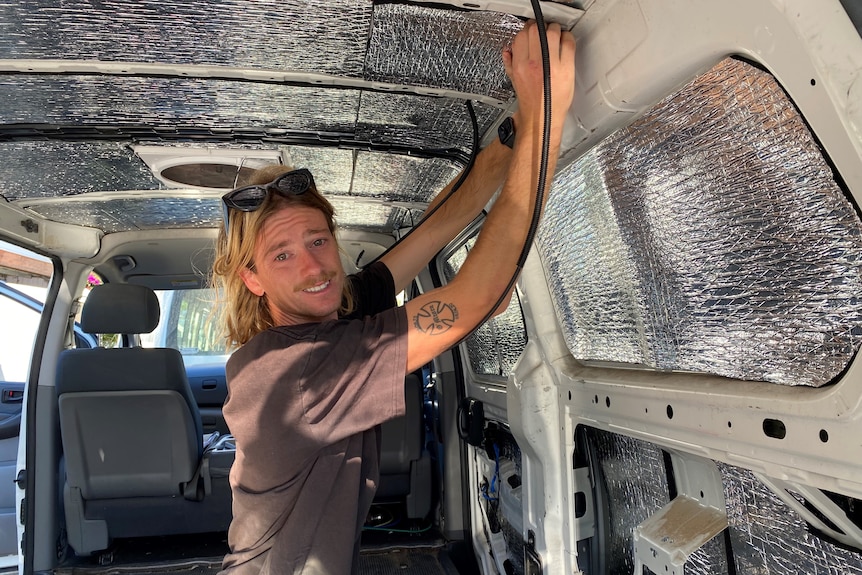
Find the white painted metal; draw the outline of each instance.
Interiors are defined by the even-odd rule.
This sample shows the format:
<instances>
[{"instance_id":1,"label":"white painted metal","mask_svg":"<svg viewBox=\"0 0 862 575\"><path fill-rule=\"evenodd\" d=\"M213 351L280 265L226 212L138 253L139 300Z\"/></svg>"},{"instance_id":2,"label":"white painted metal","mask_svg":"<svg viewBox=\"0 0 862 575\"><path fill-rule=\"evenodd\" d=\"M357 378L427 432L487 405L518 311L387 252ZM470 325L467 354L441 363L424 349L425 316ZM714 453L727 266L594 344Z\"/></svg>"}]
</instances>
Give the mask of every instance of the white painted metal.
<instances>
[{"instance_id":1,"label":"white painted metal","mask_svg":"<svg viewBox=\"0 0 862 575\"><path fill-rule=\"evenodd\" d=\"M769 487L779 498L809 523L841 543L857 548L862 547L862 530L848 519L846 512L820 490L807 486L768 477L761 474L755 474L759 480ZM823 515L821 516L811 511L812 509L791 494L796 493ZM832 525L827 524L821 517L825 517Z\"/></svg>"},{"instance_id":2,"label":"white painted metal","mask_svg":"<svg viewBox=\"0 0 862 575\"><path fill-rule=\"evenodd\" d=\"M720 480L704 461L717 459L793 485L798 491L816 487L862 498L862 460L858 439L862 424L862 367L857 359L837 384L822 389L800 388L683 373L665 373L606 365L583 365L572 359L561 334L541 265L533 254L521 276L520 287L530 343L508 387L508 420L525 453L525 465L538 472L524 475L525 528L534 528L547 573L577 573L574 542L591 535L587 522L575 520L571 496L587 479L571 470L574 430L579 423L641 439L673 451L674 470L687 469L689 474L680 490L703 506L721 508ZM812 2L804 0L734 0L718 3L699 0L597 0L573 29L578 42L576 103L569 115L562 164L567 163L726 56L737 55L756 62L774 74L801 111L850 190L859 199L862 188L862 41L838 2ZM783 440L769 435L764 428L764 419L781 420L787 431Z\"/></svg>"},{"instance_id":3,"label":"white painted metal","mask_svg":"<svg viewBox=\"0 0 862 575\"><path fill-rule=\"evenodd\" d=\"M62 256L77 257L91 257L97 253L101 234L98 230L48 221L39 216L21 209L11 203L0 201L0 229L4 230L7 238L14 239L26 246L38 251L42 250Z\"/></svg>"}]
</instances>

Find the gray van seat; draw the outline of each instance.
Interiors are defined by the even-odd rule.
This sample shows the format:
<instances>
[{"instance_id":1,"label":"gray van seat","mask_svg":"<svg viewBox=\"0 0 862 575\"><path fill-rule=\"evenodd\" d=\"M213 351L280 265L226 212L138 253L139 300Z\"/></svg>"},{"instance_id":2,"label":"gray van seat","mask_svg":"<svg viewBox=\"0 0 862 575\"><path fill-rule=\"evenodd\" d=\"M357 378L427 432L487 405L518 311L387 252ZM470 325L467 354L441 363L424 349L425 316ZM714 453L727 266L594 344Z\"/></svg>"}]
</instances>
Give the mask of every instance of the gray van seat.
<instances>
[{"instance_id":1,"label":"gray van seat","mask_svg":"<svg viewBox=\"0 0 862 575\"><path fill-rule=\"evenodd\" d=\"M187 380L182 355L175 349L146 349L138 347L65 350L60 354L56 383L65 469L63 492L68 542L78 555L106 549L113 537L131 537L227 530L231 516L231 500L226 471L232 462L233 453L219 453L219 471L210 470L212 452L204 449L200 416ZM82 312L82 328L89 333L138 334L152 332L159 320L159 303L153 291L141 285L109 285L93 287Z\"/></svg>"},{"instance_id":2,"label":"gray van seat","mask_svg":"<svg viewBox=\"0 0 862 575\"><path fill-rule=\"evenodd\" d=\"M380 480L375 500L379 502L390 500L404 500L408 518L424 518L431 509L432 477L430 456L424 448L423 395L421 376L411 372L405 379L405 415L386 422L381 426L381 447Z\"/></svg>"}]
</instances>

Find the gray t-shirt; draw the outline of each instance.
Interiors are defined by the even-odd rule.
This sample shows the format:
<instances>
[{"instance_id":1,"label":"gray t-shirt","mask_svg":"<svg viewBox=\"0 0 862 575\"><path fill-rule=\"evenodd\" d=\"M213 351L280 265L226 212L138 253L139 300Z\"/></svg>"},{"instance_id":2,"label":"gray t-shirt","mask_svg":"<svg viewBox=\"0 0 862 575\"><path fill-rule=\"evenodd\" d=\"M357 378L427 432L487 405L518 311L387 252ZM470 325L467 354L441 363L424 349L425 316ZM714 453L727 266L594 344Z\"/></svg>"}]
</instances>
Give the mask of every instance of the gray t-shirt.
<instances>
[{"instance_id":1,"label":"gray t-shirt","mask_svg":"<svg viewBox=\"0 0 862 575\"><path fill-rule=\"evenodd\" d=\"M359 535L374 496L379 476L379 424L404 413L404 384L406 361L406 317L403 308L392 308L363 318L274 328L260 333L234 353L227 364L228 398L224 407L225 420L236 440L237 452L230 476L233 498L233 518L229 533L230 552L223 561L223 572L230 575L291 573L321 573L338 575L350 573L359 550ZM358 294L374 293L364 299L392 301L392 279L384 265L378 265L359 276Z\"/></svg>"}]
</instances>

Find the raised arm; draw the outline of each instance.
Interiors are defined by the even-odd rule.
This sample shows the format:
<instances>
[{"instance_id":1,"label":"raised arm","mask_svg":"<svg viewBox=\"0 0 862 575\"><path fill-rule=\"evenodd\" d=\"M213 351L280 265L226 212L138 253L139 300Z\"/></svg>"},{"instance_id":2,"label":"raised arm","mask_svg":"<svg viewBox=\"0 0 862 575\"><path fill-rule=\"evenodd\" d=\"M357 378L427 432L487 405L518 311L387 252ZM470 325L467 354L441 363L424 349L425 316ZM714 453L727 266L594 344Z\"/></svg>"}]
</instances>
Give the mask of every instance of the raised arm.
<instances>
[{"instance_id":1,"label":"raised arm","mask_svg":"<svg viewBox=\"0 0 862 575\"><path fill-rule=\"evenodd\" d=\"M530 21L514 38L511 49L503 54L504 64L514 86L519 102L516 137L503 189L484 224L476 244L458 274L451 283L409 301L406 305L409 324L407 372L415 370L468 335L488 313L503 293L516 270L518 257L527 235L536 198L541 151L543 124L543 74L538 27ZM575 42L571 35L552 23L547 30L550 59L552 109L548 175L554 174L565 116L573 98Z\"/></svg>"},{"instance_id":2,"label":"raised arm","mask_svg":"<svg viewBox=\"0 0 862 575\"><path fill-rule=\"evenodd\" d=\"M512 151L496 139L478 154L474 166L461 186L441 207L428 217L424 217L421 225L402 242L381 258L393 276L396 293L405 288L428 263L432 257L444 247L474 219L475 219L504 181ZM457 181L457 177L439 193L425 212L429 213L447 195Z\"/></svg>"}]
</instances>

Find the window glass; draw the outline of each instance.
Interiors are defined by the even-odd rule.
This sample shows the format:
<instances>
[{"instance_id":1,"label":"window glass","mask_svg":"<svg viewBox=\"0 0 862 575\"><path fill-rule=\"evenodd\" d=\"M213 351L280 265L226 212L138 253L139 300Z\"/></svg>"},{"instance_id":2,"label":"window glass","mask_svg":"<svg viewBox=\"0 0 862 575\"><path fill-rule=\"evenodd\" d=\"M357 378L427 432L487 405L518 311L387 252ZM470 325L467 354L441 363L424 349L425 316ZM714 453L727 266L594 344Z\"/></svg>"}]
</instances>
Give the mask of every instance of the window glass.
<instances>
[{"instance_id":1,"label":"window glass","mask_svg":"<svg viewBox=\"0 0 862 575\"><path fill-rule=\"evenodd\" d=\"M482 324L467 338L466 342L470 364L474 373L485 375L509 376L526 345L527 339L522 310L516 291L512 296L506 311ZM475 245L476 235L447 258L444 268L447 283L453 279L465 261L470 249Z\"/></svg>"},{"instance_id":2,"label":"window glass","mask_svg":"<svg viewBox=\"0 0 862 575\"><path fill-rule=\"evenodd\" d=\"M53 270L50 260L39 255L0 240L0 314L3 329L0 329L0 381L9 382L26 382L28 375L35 337L38 330L43 304Z\"/></svg>"},{"instance_id":3,"label":"window glass","mask_svg":"<svg viewBox=\"0 0 862 575\"><path fill-rule=\"evenodd\" d=\"M224 363L229 355L226 351L224 341L221 335L215 312L216 302L215 290L207 289L163 290L155 291L161 306L160 323L152 333L141 335L142 345L146 347L166 347L178 349L183 356L186 366L205 363Z\"/></svg>"}]
</instances>

